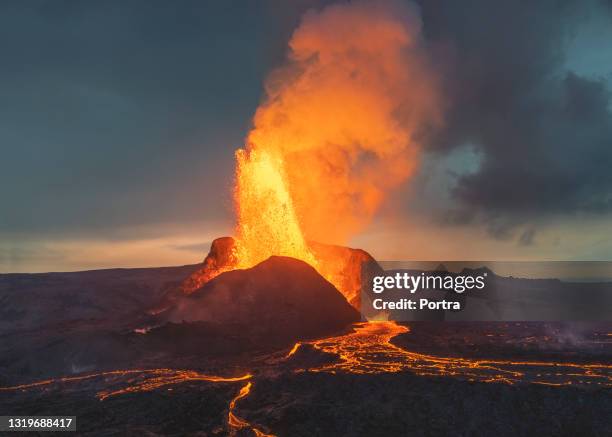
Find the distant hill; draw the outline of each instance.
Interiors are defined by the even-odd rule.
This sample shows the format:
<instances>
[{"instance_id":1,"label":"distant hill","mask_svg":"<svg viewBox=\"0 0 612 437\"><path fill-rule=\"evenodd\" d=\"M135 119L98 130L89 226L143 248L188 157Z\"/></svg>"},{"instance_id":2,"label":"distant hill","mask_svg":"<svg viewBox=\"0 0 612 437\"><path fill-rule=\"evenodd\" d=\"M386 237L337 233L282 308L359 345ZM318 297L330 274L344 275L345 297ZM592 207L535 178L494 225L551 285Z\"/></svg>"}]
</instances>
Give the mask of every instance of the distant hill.
<instances>
[{"instance_id":1,"label":"distant hill","mask_svg":"<svg viewBox=\"0 0 612 437\"><path fill-rule=\"evenodd\" d=\"M175 287L198 268L200 264L174 267L146 268L122 268L72 272L25 274L0 274L0 333L9 333L48 328L52 325L87 320L113 326L134 312L139 313L153 305L170 289Z\"/></svg>"}]
</instances>

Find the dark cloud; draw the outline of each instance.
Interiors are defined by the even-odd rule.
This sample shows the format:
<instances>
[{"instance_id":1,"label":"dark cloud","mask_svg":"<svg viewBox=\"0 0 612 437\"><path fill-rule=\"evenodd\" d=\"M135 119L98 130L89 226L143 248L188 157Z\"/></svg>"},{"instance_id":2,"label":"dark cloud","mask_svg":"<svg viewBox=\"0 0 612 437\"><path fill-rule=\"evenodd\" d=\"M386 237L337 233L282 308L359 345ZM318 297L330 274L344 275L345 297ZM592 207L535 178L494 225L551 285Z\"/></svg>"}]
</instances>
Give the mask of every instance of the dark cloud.
<instances>
[{"instance_id":1,"label":"dark cloud","mask_svg":"<svg viewBox=\"0 0 612 437\"><path fill-rule=\"evenodd\" d=\"M499 212L515 212L519 214L589 211L594 212L608 212L612 206L612 174L609 170L609 164L612 160L612 120L607 106L609 99L608 93L603 83L584 79L570 73L563 80L559 81L557 93L512 110L505 123L489 132L482 140L482 148L486 151L482 167L477 173L460 178L455 191L456 196L471 207L480 207Z\"/></svg>"},{"instance_id":2,"label":"dark cloud","mask_svg":"<svg viewBox=\"0 0 612 437\"><path fill-rule=\"evenodd\" d=\"M286 40L301 11L274 7L270 2L256 3L236 1L182 1L178 4L165 1L4 1L0 6L0 96L3 102L0 111L0 203L0 234L88 234L107 235L120 227L227 217L229 212L234 150L241 145L260 95L265 74L284 57Z\"/></svg>"},{"instance_id":3,"label":"dark cloud","mask_svg":"<svg viewBox=\"0 0 612 437\"><path fill-rule=\"evenodd\" d=\"M459 211L454 211L449 220L467 222L479 217L485 221L493 234L504 238L515 227L549 214L608 213L612 208L612 115L610 111L610 92L603 80L584 77L564 69L567 44L588 15L599 8L597 3L564 1L521 2L495 2L475 0L462 2L444 1L422 1L425 32L444 68L450 105L446 127L430 144L432 153L444 154L452 149L471 144L480 151L480 168L475 172L458 176L451 194L459 204ZM530 234L524 234L520 241L531 241Z\"/></svg>"}]
</instances>

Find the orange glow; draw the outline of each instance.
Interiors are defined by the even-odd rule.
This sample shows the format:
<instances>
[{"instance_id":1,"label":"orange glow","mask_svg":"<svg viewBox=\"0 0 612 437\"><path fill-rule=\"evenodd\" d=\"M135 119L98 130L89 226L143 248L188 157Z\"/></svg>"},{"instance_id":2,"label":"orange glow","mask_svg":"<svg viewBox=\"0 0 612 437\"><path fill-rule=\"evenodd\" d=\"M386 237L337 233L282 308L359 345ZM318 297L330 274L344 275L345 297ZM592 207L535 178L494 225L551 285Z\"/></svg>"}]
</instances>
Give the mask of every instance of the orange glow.
<instances>
[{"instance_id":1,"label":"orange glow","mask_svg":"<svg viewBox=\"0 0 612 437\"><path fill-rule=\"evenodd\" d=\"M348 334L306 342L297 342L280 362L292 360L300 349L310 346L324 353L335 355L337 359L331 363L298 369L296 372L312 372L364 374L373 374L406 372L424 376L444 376L479 382L508 384L527 383L556 387L568 386L612 388L612 364L541 361L499 360L458 357L443 357L411 352L391 343L392 337L409 332L411 328L391 322L370 322L356 325L355 331ZM32 389L47 390L49 386L98 379L102 379L105 385L111 387L98 392L96 396L102 401L114 396L152 391L169 386L192 381L215 383L226 383L247 382L229 402L227 413L227 427L230 435L236 435L241 429L250 429L257 437L275 437L262 431L236 413L238 401L247 397L252 391L255 372L236 377L225 377L201 373L196 370L156 369L140 369L118 370L68 377L63 377L7 387L0 387L0 392L21 391Z\"/></svg>"},{"instance_id":2,"label":"orange glow","mask_svg":"<svg viewBox=\"0 0 612 437\"><path fill-rule=\"evenodd\" d=\"M265 100L256 111L253 128L248 136L245 148L237 151L236 185L234 195L237 218L234 268L249 268L273 255L291 256L309 263L346 295L348 300L354 299L354 284L345 284L344 263L316 253L312 241L345 245L349 238L365 228L389 191L407 179L415 168L419 146L418 137L422 128L439 122L441 105L433 75L420 49L420 18L412 8L390 2L384 3L387 7L365 2L329 6L319 12L308 12L291 38L287 64L273 73L267 83Z\"/></svg>"},{"instance_id":3,"label":"orange glow","mask_svg":"<svg viewBox=\"0 0 612 437\"><path fill-rule=\"evenodd\" d=\"M104 390L97 393L97 397L101 402L111 397L132 393L147 392L156 390L166 386L195 381L199 381L215 383L233 383L252 379L254 375L248 374L236 377L227 377L204 374L194 370L179 370L164 368L157 369L138 369L116 370L71 377L64 377L44 380L31 383L7 387L0 387L0 391L21 391L34 388L42 388L50 385L83 381L93 379L104 379L105 383L118 384L127 380L128 385L122 388ZM271 434L267 434L256 428L246 421L236 416L234 412L237 401L247 396L251 392L252 383L248 382L229 403L227 424L231 435L235 435L238 430L245 428L250 428L257 437L276 437Z\"/></svg>"},{"instance_id":4,"label":"orange glow","mask_svg":"<svg viewBox=\"0 0 612 437\"><path fill-rule=\"evenodd\" d=\"M35 382L27 384L5 387L0 387L0 391L8 391L23 390L42 387L56 384L76 382L85 380L102 378L109 383L120 383L124 378L129 377L129 383L128 387L111 390L100 391L97 395L98 399L102 401L110 397L128 393L145 392L151 391L165 386L178 384L190 381L200 381L217 383L220 382L237 382L251 379L253 375L247 374L236 377L226 377L204 374L194 370L180 370L164 368L157 369L138 369L116 370L76 376L50 379Z\"/></svg>"},{"instance_id":5,"label":"orange glow","mask_svg":"<svg viewBox=\"0 0 612 437\"><path fill-rule=\"evenodd\" d=\"M280 157L272 155L265 151L254 150L250 152L239 150L236 155L237 161L236 205L238 220L237 237L235 248L236 268L249 268L273 255L289 256L307 262L317 268L317 263L306 243L299 224L288 188L287 178L283 170L283 164Z\"/></svg>"},{"instance_id":6,"label":"orange glow","mask_svg":"<svg viewBox=\"0 0 612 437\"><path fill-rule=\"evenodd\" d=\"M238 430L245 428L250 428L257 437L277 437L271 434L267 434L254 427L248 422L245 420L240 418L234 414L234 409L235 411L237 401L249 395L253 384L249 381L246 385L241 388L237 396L233 398L230 402L229 406L228 419L228 424L230 428L230 435L235 436Z\"/></svg>"},{"instance_id":7,"label":"orange glow","mask_svg":"<svg viewBox=\"0 0 612 437\"><path fill-rule=\"evenodd\" d=\"M574 385L612 387L612 364L587 364L567 362L477 359L458 357L442 357L412 352L392 344L391 339L397 335L409 332L409 328L392 322L370 322L359 325L353 333L336 337L317 340L307 343L297 343L286 356L288 360L303 344L310 344L316 349L338 356L338 361L315 368L302 369L304 371L333 373L342 372L360 374L392 373L405 371L424 376L453 376L473 381L513 384L523 382L554 386Z\"/></svg>"}]
</instances>

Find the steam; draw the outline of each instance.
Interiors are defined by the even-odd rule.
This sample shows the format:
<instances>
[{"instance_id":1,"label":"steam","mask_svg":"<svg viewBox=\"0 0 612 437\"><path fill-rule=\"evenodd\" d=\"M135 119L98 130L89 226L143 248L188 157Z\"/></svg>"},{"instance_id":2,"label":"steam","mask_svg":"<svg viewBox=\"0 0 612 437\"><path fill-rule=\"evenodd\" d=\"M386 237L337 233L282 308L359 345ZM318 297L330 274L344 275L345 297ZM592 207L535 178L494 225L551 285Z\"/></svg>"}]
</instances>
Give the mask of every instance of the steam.
<instances>
[{"instance_id":1,"label":"steam","mask_svg":"<svg viewBox=\"0 0 612 437\"><path fill-rule=\"evenodd\" d=\"M421 20L416 6L387 1L377 2L356 1L328 6L319 12L308 11L290 40L287 64L271 74L267 82L265 102L256 111L253 128L248 136L246 150L240 152L241 165L248 165L249 159L259 160L262 152L279 162L280 172L291 200L283 204L297 220L305 241L345 243L349 237L361 231L370 220L389 191L407 179L416 168L419 147L419 134L424 128L440 123L441 109L438 89L424 52L421 37ZM237 186L238 223L262 219L240 215L243 187Z\"/></svg>"}]
</instances>

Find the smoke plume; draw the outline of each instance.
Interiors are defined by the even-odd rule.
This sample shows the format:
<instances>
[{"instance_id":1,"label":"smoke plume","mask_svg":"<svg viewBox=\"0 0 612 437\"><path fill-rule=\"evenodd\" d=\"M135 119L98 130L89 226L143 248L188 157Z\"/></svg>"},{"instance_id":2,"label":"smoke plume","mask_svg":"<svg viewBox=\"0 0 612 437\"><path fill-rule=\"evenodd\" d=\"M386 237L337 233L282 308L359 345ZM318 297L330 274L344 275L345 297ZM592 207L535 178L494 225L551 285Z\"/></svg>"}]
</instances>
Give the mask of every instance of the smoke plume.
<instances>
[{"instance_id":1,"label":"smoke plume","mask_svg":"<svg viewBox=\"0 0 612 437\"><path fill-rule=\"evenodd\" d=\"M421 36L421 20L416 6L387 1L377 2L356 1L328 6L322 10L307 12L291 37L287 62L271 74L266 85L266 97L256 112L245 149L238 152L236 199L238 214L238 239L246 240L256 229L258 236L283 232L279 227L286 226L288 235L301 232L302 240L341 243L362 230L382 203L389 191L410 177L417 165L420 136L424 130L441 122L441 102L434 73L428 64ZM267 207L270 196L280 199L273 207ZM259 171L248 171L259 163Z\"/></svg>"}]
</instances>

